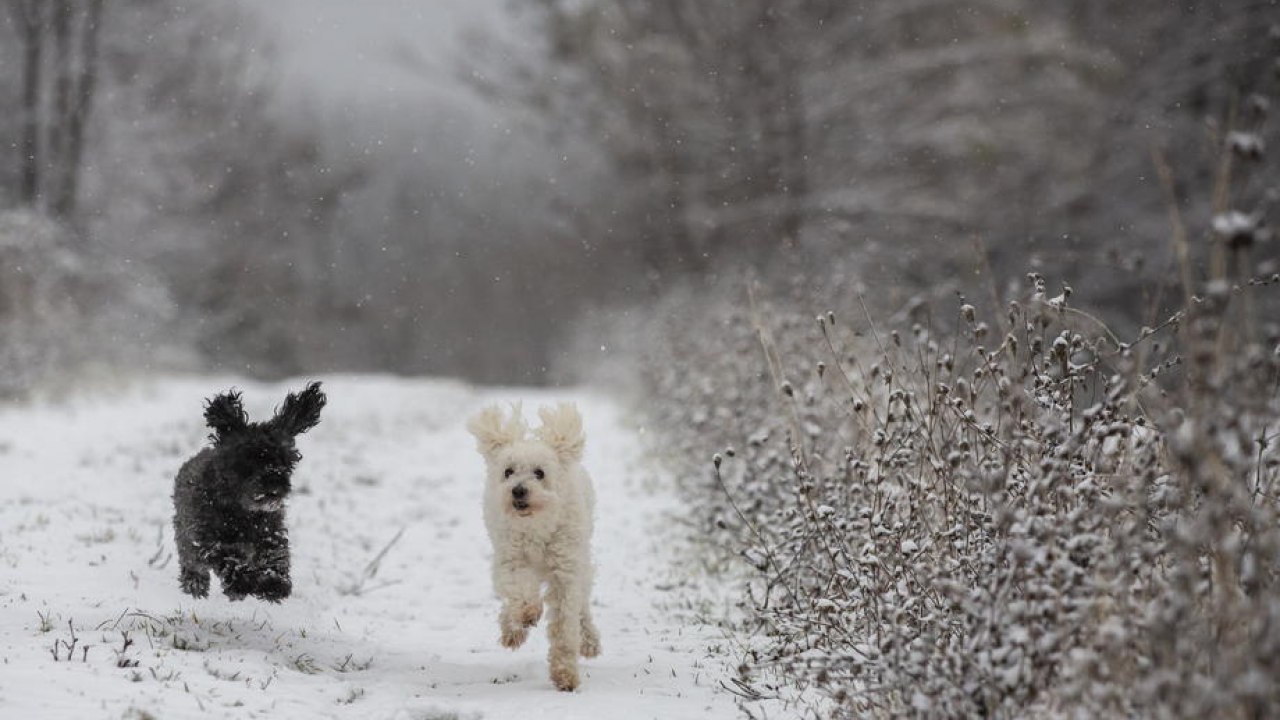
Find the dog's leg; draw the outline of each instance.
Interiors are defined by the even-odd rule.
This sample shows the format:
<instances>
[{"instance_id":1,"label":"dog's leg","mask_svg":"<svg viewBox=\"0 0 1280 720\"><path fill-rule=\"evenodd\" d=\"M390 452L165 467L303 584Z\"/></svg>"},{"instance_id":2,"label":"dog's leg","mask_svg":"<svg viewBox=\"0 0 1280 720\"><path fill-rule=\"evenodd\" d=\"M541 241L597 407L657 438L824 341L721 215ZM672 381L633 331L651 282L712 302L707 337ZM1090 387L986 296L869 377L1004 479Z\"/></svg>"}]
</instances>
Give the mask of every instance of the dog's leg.
<instances>
[{"instance_id":1,"label":"dog's leg","mask_svg":"<svg viewBox=\"0 0 1280 720\"><path fill-rule=\"evenodd\" d=\"M287 533L281 516L267 523L263 533L256 540L254 551L254 595L269 602L279 602L291 594L290 561Z\"/></svg>"},{"instance_id":2,"label":"dog's leg","mask_svg":"<svg viewBox=\"0 0 1280 720\"><path fill-rule=\"evenodd\" d=\"M233 601L238 601L255 591L256 583L250 569L251 565L246 549L239 543L233 544L222 544L210 549L208 555L209 561L221 582L224 595Z\"/></svg>"},{"instance_id":3,"label":"dog's leg","mask_svg":"<svg viewBox=\"0 0 1280 720\"><path fill-rule=\"evenodd\" d=\"M548 634L550 645L548 656L551 680L560 691L571 691L576 689L579 683L577 661L582 649L583 611L580 573L574 568L556 568L552 573L547 599L549 608Z\"/></svg>"},{"instance_id":4,"label":"dog's leg","mask_svg":"<svg viewBox=\"0 0 1280 720\"><path fill-rule=\"evenodd\" d=\"M180 569L179 581L181 589L186 593L197 598L207 597L210 585L209 568L202 562L198 550L179 529L177 541L178 557Z\"/></svg>"},{"instance_id":5,"label":"dog's leg","mask_svg":"<svg viewBox=\"0 0 1280 720\"><path fill-rule=\"evenodd\" d=\"M598 628L594 623L589 606L589 600L585 600L582 605L581 626L582 639L581 646L581 656L587 658L593 658L599 655L601 651L601 646Z\"/></svg>"},{"instance_id":6,"label":"dog's leg","mask_svg":"<svg viewBox=\"0 0 1280 720\"><path fill-rule=\"evenodd\" d=\"M590 599L593 580L593 573L588 559L587 565L588 569L584 571L581 583L581 631L582 635L581 650L582 657L591 658L598 656L602 650L598 630L593 620L590 607Z\"/></svg>"},{"instance_id":7,"label":"dog's leg","mask_svg":"<svg viewBox=\"0 0 1280 720\"><path fill-rule=\"evenodd\" d=\"M527 639L529 628L537 624L541 617L543 608L540 593L540 583L535 573L516 558L495 556L493 571L494 587L503 604L499 619L501 633L500 642L502 646L512 649L520 647Z\"/></svg>"}]
</instances>

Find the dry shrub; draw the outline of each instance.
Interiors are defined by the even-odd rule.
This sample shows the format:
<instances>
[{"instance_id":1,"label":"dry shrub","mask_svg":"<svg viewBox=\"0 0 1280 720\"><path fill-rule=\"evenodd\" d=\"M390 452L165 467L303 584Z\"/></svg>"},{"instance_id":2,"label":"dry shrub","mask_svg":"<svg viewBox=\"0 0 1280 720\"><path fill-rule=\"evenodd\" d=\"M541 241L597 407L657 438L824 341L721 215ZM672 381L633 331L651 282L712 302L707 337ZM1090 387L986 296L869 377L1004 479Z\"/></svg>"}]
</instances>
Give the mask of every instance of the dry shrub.
<instances>
[{"instance_id":1,"label":"dry shrub","mask_svg":"<svg viewBox=\"0 0 1280 720\"><path fill-rule=\"evenodd\" d=\"M853 717L915 713L938 716L1103 715L1259 717L1280 713L1280 544L1277 436L1280 432L1280 348L1275 327L1250 332L1247 297L1280 277L1258 278L1238 286L1215 280L1159 326L1124 342L1033 274L1027 294L987 321L963 298L956 313L940 322L925 303L913 304L900 329L875 324L857 300L849 314L829 312L803 322L751 303L723 304L723 321L690 324L688 313L655 313L669 318L651 340L658 360L644 365L656 426L682 429L665 438L692 478L686 489L700 502L699 529L712 546L740 553L752 570L741 595L739 692L745 699L780 698L799 702L814 713Z\"/></svg>"}]
</instances>

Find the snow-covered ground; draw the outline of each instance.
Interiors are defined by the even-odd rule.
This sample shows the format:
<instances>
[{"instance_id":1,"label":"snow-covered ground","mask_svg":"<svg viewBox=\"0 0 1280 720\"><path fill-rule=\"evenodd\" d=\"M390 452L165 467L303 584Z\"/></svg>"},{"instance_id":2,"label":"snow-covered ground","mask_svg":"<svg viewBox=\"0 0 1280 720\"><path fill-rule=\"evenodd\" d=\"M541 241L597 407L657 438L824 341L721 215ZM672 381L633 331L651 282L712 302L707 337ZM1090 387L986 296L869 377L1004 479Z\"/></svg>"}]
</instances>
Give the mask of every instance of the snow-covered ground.
<instances>
[{"instance_id":1,"label":"snow-covered ground","mask_svg":"<svg viewBox=\"0 0 1280 720\"><path fill-rule=\"evenodd\" d=\"M160 379L61 404L0 408L0 718L358 717L363 718L728 718L737 715L729 696L714 690L721 670L707 649L718 639L678 611L679 548L663 538L674 500L660 472L642 457L641 438L611 400L594 394L477 390L457 383L373 377L322 377L330 400L319 427L298 440L302 456L288 513L293 554L294 596L278 606L251 599L232 604L216 590L202 601L179 593L171 527L171 485L177 467L203 444L202 399L233 384L242 389L251 419L262 419L301 380L272 386L213 377ZM527 413L534 403L569 397L580 403L588 431L586 465L594 477L599 497L595 544L598 569L595 609L605 653L584 663L584 684L577 693L557 693L546 676L544 627L518 652L500 648L488 571L489 548L480 513L482 463L462 422L480 404L523 398Z\"/></svg>"}]
</instances>

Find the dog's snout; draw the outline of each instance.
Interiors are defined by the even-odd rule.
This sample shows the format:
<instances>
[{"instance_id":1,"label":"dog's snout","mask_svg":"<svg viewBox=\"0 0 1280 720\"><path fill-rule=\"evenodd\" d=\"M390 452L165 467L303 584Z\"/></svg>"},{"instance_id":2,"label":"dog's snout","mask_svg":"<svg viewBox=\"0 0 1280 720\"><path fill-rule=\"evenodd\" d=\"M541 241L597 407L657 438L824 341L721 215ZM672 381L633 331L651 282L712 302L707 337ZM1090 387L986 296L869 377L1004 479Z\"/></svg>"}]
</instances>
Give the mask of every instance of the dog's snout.
<instances>
[{"instance_id":1,"label":"dog's snout","mask_svg":"<svg viewBox=\"0 0 1280 720\"><path fill-rule=\"evenodd\" d=\"M526 487L522 485L516 485L512 490L512 494L514 498L518 499L522 499L526 497L528 493L528 491Z\"/></svg>"}]
</instances>

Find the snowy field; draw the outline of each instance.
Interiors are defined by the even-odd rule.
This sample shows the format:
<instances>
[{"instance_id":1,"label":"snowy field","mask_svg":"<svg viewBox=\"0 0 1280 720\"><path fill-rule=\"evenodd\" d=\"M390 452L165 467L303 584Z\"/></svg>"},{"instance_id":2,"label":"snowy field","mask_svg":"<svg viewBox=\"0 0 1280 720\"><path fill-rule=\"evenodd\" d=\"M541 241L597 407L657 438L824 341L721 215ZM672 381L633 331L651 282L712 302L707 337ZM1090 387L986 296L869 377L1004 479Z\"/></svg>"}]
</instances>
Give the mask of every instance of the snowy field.
<instances>
[{"instance_id":1,"label":"snowy field","mask_svg":"<svg viewBox=\"0 0 1280 720\"><path fill-rule=\"evenodd\" d=\"M330 400L319 427L298 439L302 454L288 513L293 553L294 594L282 604L229 601L215 588L208 599L195 600L179 592L171 529L173 476L183 461L203 445L202 399L233 384L243 390L251 419L263 419L301 380L271 386L218 378L163 379L62 404L0 408L0 718L111 718L258 717L285 718L730 718L737 714L727 694L715 691L721 669L707 651L718 638L688 620L671 588L682 582L679 549L662 541L674 501L661 475L641 457L641 437L609 399L589 394L478 390L456 383L371 377L321 377ZM599 498L595 543L598 570L594 609L602 634L603 656L583 662L584 684L577 693L557 693L547 678L545 628L541 625L523 649L500 649L488 569L489 547L480 514L482 463L462 422L483 403L523 398L528 415L536 402L569 398L581 404L588 433L586 466L593 474Z\"/></svg>"}]
</instances>

